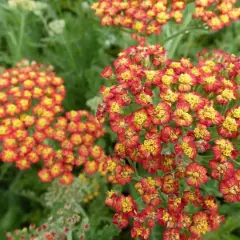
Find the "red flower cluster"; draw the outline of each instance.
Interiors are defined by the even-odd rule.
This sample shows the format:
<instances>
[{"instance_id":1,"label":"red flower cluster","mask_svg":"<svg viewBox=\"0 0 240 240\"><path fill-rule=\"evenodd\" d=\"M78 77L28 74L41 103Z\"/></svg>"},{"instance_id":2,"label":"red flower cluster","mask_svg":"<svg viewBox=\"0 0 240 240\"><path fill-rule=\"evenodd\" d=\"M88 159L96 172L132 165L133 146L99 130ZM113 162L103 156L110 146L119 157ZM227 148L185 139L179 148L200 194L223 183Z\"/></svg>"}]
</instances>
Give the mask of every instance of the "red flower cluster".
<instances>
[{"instance_id":1,"label":"red flower cluster","mask_svg":"<svg viewBox=\"0 0 240 240\"><path fill-rule=\"evenodd\" d=\"M162 26L172 19L177 23L181 23L183 18L183 14L187 4L187 0L174 0L170 1L164 0L144 0L140 1L134 0L127 1L121 0L100 0L91 6L96 15L100 17L102 25L113 25L117 26L119 25L126 28L130 28L140 33L146 33L147 35L156 34L160 34ZM240 8L235 7L236 0L198 0L194 2L196 6L194 14L194 18L200 18L213 30L218 30L229 24L233 21L239 19L240 15Z\"/></svg>"},{"instance_id":2,"label":"red flower cluster","mask_svg":"<svg viewBox=\"0 0 240 240\"><path fill-rule=\"evenodd\" d=\"M103 102L98 108L97 117L102 123L106 118L110 121L111 130L117 134L118 141L115 147L115 153L117 157L108 158L104 165L107 171L112 172L108 180L117 184L125 184L137 179L135 186L147 207L143 209L139 207L132 197L120 195L111 192L106 200L107 204L115 209L114 223L120 228L127 226L130 218L134 219L132 231L132 237L148 238L155 221L167 228L164 234L163 240L178 239L201 239L201 235L211 230L217 229L222 219L218 214L218 208L215 198L210 195L205 196L201 188L211 178L220 182L219 189L226 201L233 202L240 201L240 173L234 160L239 156L237 141L239 137L240 116L239 95L240 58L218 51L211 54L204 52L198 56L198 64L193 64L187 59L183 58L177 62L166 58L165 50L159 45L152 46L138 46L129 48L120 53L118 58L114 62L114 68L108 67L102 71L102 76L107 79L109 87L102 86L101 91ZM153 175L153 178L140 178L137 169L144 170ZM186 206L190 203L199 208L195 213L188 213ZM182 235L182 228L186 234Z\"/></svg>"},{"instance_id":3,"label":"red flower cluster","mask_svg":"<svg viewBox=\"0 0 240 240\"><path fill-rule=\"evenodd\" d=\"M235 0L196 0L195 3L196 6L194 16L196 18L200 18L203 20L202 21L206 22L209 27L213 30L218 30L226 26L230 25L232 21L237 21L240 17L240 8L235 6L238 2Z\"/></svg>"},{"instance_id":4,"label":"red flower cluster","mask_svg":"<svg viewBox=\"0 0 240 240\"><path fill-rule=\"evenodd\" d=\"M101 21L102 25L119 25L126 28L131 28L140 33L155 34L159 34L161 31L161 27L165 24L171 19L174 19L177 23L181 23L183 16L183 10L185 9L186 5L185 1L172 1L169 5L168 1L142 0L144 1L129 0L131 1L116 0L112 1L108 0L100 0L92 5L92 9L95 10L97 16L101 17Z\"/></svg>"},{"instance_id":5,"label":"red flower cluster","mask_svg":"<svg viewBox=\"0 0 240 240\"><path fill-rule=\"evenodd\" d=\"M58 117L53 125L43 129L47 136L48 144L38 145L38 152L44 161L44 167L38 174L42 181L47 182L51 181L55 178L60 177L59 181L63 184L71 184L74 178L72 171L74 166L79 166L84 165L84 169L88 174L92 174L99 170L99 165L105 157L103 150L100 146L94 144L96 139L104 135L104 131L102 125L96 119L96 118L86 111L73 111L67 112L65 117ZM50 145L51 141L53 146Z\"/></svg>"},{"instance_id":6,"label":"red flower cluster","mask_svg":"<svg viewBox=\"0 0 240 240\"><path fill-rule=\"evenodd\" d=\"M131 230L131 234L132 238L150 239L151 229L155 226L156 222L167 229L163 232L163 240L170 240L176 239L183 240L191 240L202 239L201 235L211 230L215 230L219 228L220 224L224 221L224 217L218 214L218 206L214 197L212 196L207 196L203 197L198 189L194 192L188 191L184 191L181 198L177 194L169 195L162 203L159 192L163 191L163 184L165 183L158 178L154 179L149 177L147 178L143 178L135 184L135 186L141 196L143 201L146 205L143 209L139 209L138 205L130 195L126 196L120 195L116 192L112 191L108 193L108 196L105 202L107 206L111 206L116 212L113 218L113 222L120 229L128 226L130 222L130 219L133 219L133 226ZM190 214L184 209L189 204L202 209L194 213ZM158 207L162 204L165 207Z\"/></svg>"},{"instance_id":7,"label":"red flower cluster","mask_svg":"<svg viewBox=\"0 0 240 240\"><path fill-rule=\"evenodd\" d=\"M133 167L130 166L125 164L120 158L116 157L112 157L108 156L105 160L102 165L102 169L105 174L108 174L107 180L112 183L114 184L118 184L123 185L132 181L132 178L135 171Z\"/></svg>"},{"instance_id":8,"label":"red flower cluster","mask_svg":"<svg viewBox=\"0 0 240 240\"><path fill-rule=\"evenodd\" d=\"M105 156L101 147L93 144L95 140L103 135L104 131L102 125L90 114L86 111L73 111L66 113L66 117L58 116L63 112L62 103L65 96L65 88L63 84L63 79L59 78L50 68L34 63L30 65L25 62L17 64L15 68L5 70L0 76L0 140L2 147L0 155L0 160L6 163L10 163L14 162L17 167L22 170L29 168L31 165L43 160L44 168L37 173L43 182L48 182L56 178L61 176L60 181L63 184L71 184L74 177L71 172L74 166L79 166L84 164L84 168L87 173L92 174L98 170L100 161L102 161Z\"/></svg>"},{"instance_id":9,"label":"red flower cluster","mask_svg":"<svg viewBox=\"0 0 240 240\"><path fill-rule=\"evenodd\" d=\"M63 79L59 78L51 69L47 69L45 66L33 63L32 65L26 64L19 63L15 68L5 70L0 76L0 140L2 144L2 149L0 157L1 161L8 163L14 162L18 168L23 169L29 168L32 163L37 163L40 159L36 149L37 149L38 145L43 143L46 138L44 131L55 119L58 113L62 112L62 102L65 96L65 88L63 84Z\"/></svg>"}]
</instances>

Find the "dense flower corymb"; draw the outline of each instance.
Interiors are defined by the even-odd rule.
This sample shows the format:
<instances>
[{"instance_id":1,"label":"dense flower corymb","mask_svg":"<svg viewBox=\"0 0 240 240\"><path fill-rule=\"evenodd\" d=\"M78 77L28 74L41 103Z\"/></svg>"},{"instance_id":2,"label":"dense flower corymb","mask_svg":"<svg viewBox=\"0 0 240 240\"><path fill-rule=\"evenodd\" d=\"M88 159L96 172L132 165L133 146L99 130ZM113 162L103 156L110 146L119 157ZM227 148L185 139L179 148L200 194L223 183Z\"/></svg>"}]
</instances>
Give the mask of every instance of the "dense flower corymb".
<instances>
[{"instance_id":1,"label":"dense flower corymb","mask_svg":"<svg viewBox=\"0 0 240 240\"><path fill-rule=\"evenodd\" d=\"M104 25L121 25L122 27L131 28L140 33L155 34L159 34L163 25L167 23L170 19L174 19L178 23L182 22L183 14L183 10L185 9L186 3L183 1L174 1L170 4L166 1L153 1L149 0L138 2L140 1L126 1L120 0L114 1L104 0L100 0L92 5L92 9L95 10L97 16L101 17L101 23Z\"/></svg>"},{"instance_id":2,"label":"dense flower corymb","mask_svg":"<svg viewBox=\"0 0 240 240\"><path fill-rule=\"evenodd\" d=\"M118 140L115 146L115 157L109 157L102 167L109 174L108 181L117 184L124 184L136 181L134 185L142 200L142 204L138 205L130 194L126 196L110 191L105 203L115 209L114 223L120 228L127 227L133 221L131 233L133 238L138 237L144 239L148 239L151 233L151 229L157 223L166 228L162 239L200 239L203 234L218 228L223 219L218 213L218 204L214 196L201 190L210 178L220 182L219 190L225 200L231 202L240 201L240 180L238 166L236 162L239 155L238 139L239 135L239 97L237 91L239 87L240 61L238 57L218 51L211 53L203 52L199 55L197 64L191 63L189 59L182 58L178 61L167 59L165 50L160 45L130 47L119 54L112 67L108 67L102 71L102 76L108 80L108 87L103 86L100 91L104 102L99 106L97 116L100 122L109 121L111 130L117 134ZM193 213L189 213L186 207L189 203L200 209ZM139 170L144 173L144 178L140 177Z\"/></svg>"},{"instance_id":3,"label":"dense flower corymb","mask_svg":"<svg viewBox=\"0 0 240 240\"><path fill-rule=\"evenodd\" d=\"M71 184L74 177L72 173L74 166L79 166L84 165L85 172L92 174L100 169L101 162L105 157L102 148L94 143L97 138L101 137L104 133L103 125L98 122L96 118L86 111L73 111L67 112L64 117L62 103L65 96L65 89L62 78L56 76L51 68L47 68L43 65L29 62L26 60L18 64L15 68L5 70L0 76L0 140L2 148L0 155L0 161L7 163L14 163L16 167L22 170L28 169L33 164L37 164L40 160L43 164L43 168L39 171L38 175L43 182L49 182L59 177L59 181L63 184Z\"/></svg>"},{"instance_id":4,"label":"dense flower corymb","mask_svg":"<svg viewBox=\"0 0 240 240\"><path fill-rule=\"evenodd\" d=\"M162 26L172 19L177 23L181 23L183 18L184 12L188 3L186 0L175 0L171 1L165 0L146 0L140 1L132 0L128 1L122 0L100 0L92 5L92 9L94 10L96 15L100 17L102 25L114 25L132 29L141 34L145 34L149 35L154 34L160 34ZM205 0L207 1L198 0L194 1L195 5L195 10L193 15L195 18L199 18L213 30L218 30L228 25L233 21L238 20L240 16L240 9L236 5L236 1L223 0L219 1L215 0Z\"/></svg>"},{"instance_id":5,"label":"dense flower corymb","mask_svg":"<svg viewBox=\"0 0 240 240\"><path fill-rule=\"evenodd\" d=\"M74 177L71 172L75 166L84 166L85 173L92 174L98 171L100 167L100 163L106 158L102 148L94 143L96 139L104 135L104 130L101 124L87 111L80 110L78 111L71 111L66 113L65 117L62 116L57 118L53 125L43 130L46 134L46 138L49 142L57 143L55 149L47 145L39 145L39 153L44 162L45 167L38 174L41 180L45 182L48 182L55 178L60 177L59 180L61 184L71 184Z\"/></svg>"},{"instance_id":6,"label":"dense flower corymb","mask_svg":"<svg viewBox=\"0 0 240 240\"><path fill-rule=\"evenodd\" d=\"M2 143L2 149L0 157L1 161L9 163L14 162L18 168L23 169L29 168L32 163L37 163L40 159L39 155L37 152L39 145L43 143L46 138L44 131L55 119L58 114L62 112L62 102L65 96L65 88L63 84L63 79L57 77L51 68L47 68L43 65L37 64L33 62L30 65L27 60L20 63L14 68L5 70L0 76L0 140Z\"/></svg>"}]
</instances>

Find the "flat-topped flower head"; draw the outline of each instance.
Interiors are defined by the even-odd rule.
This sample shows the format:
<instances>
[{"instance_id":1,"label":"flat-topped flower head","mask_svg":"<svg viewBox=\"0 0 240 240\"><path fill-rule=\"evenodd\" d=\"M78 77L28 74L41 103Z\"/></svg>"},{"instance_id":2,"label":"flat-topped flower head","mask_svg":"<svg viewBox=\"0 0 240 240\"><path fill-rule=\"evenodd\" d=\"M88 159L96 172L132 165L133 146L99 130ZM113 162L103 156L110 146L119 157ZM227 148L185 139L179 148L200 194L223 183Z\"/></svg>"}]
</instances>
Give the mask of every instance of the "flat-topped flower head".
<instances>
[{"instance_id":1,"label":"flat-topped flower head","mask_svg":"<svg viewBox=\"0 0 240 240\"><path fill-rule=\"evenodd\" d=\"M95 144L95 140L104 135L104 130L102 124L99 123L96 118L87 111L83 110L73 111L68 112L63 116L58 117L52 125L47 128L45 132L47 141L55 143L58 147L54 149L46 146L40 149L41 156L44 161L45 168L41 170L38 175L42 181L51 181L55 178L59 178L59 183L68 185L72 183L74 179L72 172L74 167L83 166L86 173L93 174L99 170L100 170L100 164L106 157L101 147ZM48 173L49 177L45 178L46 174L43 173Z\"/></svg>"},{"instance_id":2,"label":"flat-topped flower head","mask_svg":"<svg viewBox=\"0 0 240 240\"><path fill-rule=\"evenodd\" d=\"M120 228L127 227L133 220L133 225L131 231L132 237L138 237L142 239L148 239L152 228L157 222L166 228L163 234L163 239L199 239L208 232L217 229L222 221L222 217L218 213L218 205L214 195L206 195L202 188L211 179L220 182L220 193L226 201L237 202L240 198L240 176L236 162L239 155L238 147L236 141L239 136L240 117L239 98L235 90L239 88L239 58L220 51L208 52L203 52L199 55L197 63L193 63L188 59L182 59L175 61L166 57L166 51L160 45L146 46L131 47L121 52L112 66L106 67L110 74L106 74L107 83L108 87L102 87L101 91L103 102L99 107L97 116L101 122L109 123L111 129L116 135L115 156L109 157L103 166L109 182L122 185L132 182L142 201L139 209L131 201L127 204L125 196L120 198L124 200L117 210L115 205L119 202L118 196L107 197L107 204L115 209L114 223ZM185 207L191 204L200 209L193 214L186 211ZM144 177L140 176L139 172L143 173ZM145 209L141 209L144 203Z\"/></svg>"},{"instance_id":3,"label":"flat-topped flower head","mask_svg":"<svg viewBox=\"0 0 240 240\"><path fill-rule=\"evenodd\" d=\"M138 34L143 35L161 34L162 27L170 21L173 21L177 24L181 24L184 19L185 11L188 4L187 0L155 0L144 0L140 1L130 0L129 1L119 0L112 1L108 0L99 0L92 4L92 10L95 11L95 15L101 19L101 24L105 26L119 26L130 29ZM211 30L215 31L229 25L240 18L240 10L235 1L224 0L220 1L214 0L198 0L194 2L195 8L192 16L197 19L201 19L202 23L206 24Z\"/></svg>"},{"instance_id":4,"label":"flat-topped flower head","mask_svg":"<svg viewBox=\"0 0 240 240\"><path fill-rule=\"evenodd\" d=\"M0 74L0 101L1 105L0 110L0 140L2 144L1 161L6 162L14 162L19 169L23 170L29 168L32 164L36 163L40 160L40 156L37 152L37 148L46 141L46 130L55 120L58 115L63 111L62 104L65 94L64 82L62 78L58 77L51 67L47 67L42 64L25 60L17 64L14 68L7 69ZM49 179L46 172L41 173L45 182Z\"/></svg>"},{"instance_id":5,"label":"flat-topped flower head","mask_svg":"<svg viewBox=\"0 0 240 240\"><path fill-rule=\"evenodd\" d=\"M2 148L0 156L0 160L7 163L15 163L16 167L22 170L29 168L33 164L40 162L42 163L42 168L38 173L39 178L44 182L49 182L56 178L63 184L72 184L74 177L72 173L75 166L79 166L83 165L86 172L92 174L100 169L100 163L104 160L105 156L101 147L95 144L95 140L104 135L104 130L102 125L96 118L86 111L71 111L62 116L63 112L62 102L65 96L65 89L62 78L58 77L51 67L48 68L43 65L25 60L17 64L16 67L9 69L0 74L0 140L2 144Z\"/></svg>"}]
</instances>

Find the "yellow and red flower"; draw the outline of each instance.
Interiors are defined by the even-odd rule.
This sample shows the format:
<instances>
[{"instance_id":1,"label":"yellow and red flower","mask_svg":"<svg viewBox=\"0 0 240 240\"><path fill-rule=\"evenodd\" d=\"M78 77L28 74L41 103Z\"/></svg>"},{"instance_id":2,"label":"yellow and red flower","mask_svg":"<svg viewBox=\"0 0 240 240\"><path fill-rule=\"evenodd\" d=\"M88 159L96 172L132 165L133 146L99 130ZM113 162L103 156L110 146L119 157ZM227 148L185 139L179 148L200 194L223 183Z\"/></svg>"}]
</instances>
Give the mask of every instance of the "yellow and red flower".
<instances>
[{"instance_id":1,"label":"yellow and red flower","mask_svg":"<svg viewBox=\"0 0 240 240\"><path fill-rule=\"evenodd\" d=\"M200 211L193 215L192 220L193 218L193 223L191 227L190 226L190 231L198 236L199 236L208 232L211 230L210 220L208 214L206 212Z\"/></svg>"},{"instance_id":2,"label":"yellow and red flower","mask_svg":"<svg viewBox=\"0 0 240 240\"><path fill-rule=\"evenodd\" d=\"M234 175L234 167L233 163L227 161L225 162L213 161L215 160L210 160L209 165L212 170L211 175L212 178L219 180L226 180L230 178Z\"/></svg>"},{"instance_id":3,"label":"yellow and red flower","mask_svg":"<svg viewBox=\"0 0 240 240\"><path fill-rule=\"evenodd\" d=\"M226 180L220 182L219 190L222 194L224 199L229 202L233 202L232 203L240 201L240 181L238 180L234 177L233 177Z\"/></svg>"},{"instance_id":4,"label":"yellow and red flower","mask_svg":"<svg viewBox=\"0 0 240 240\"><path fill-rule=\"evenodd\" d=\"M205 167L202 166L197 163L190 163L186 168L187 183L189 186L196 187L200 187L200 185L206 183L209 179L207 175L207 171Z\"/></svg>"},{"instance_id":5,"label":"yellow and red flower","mask_svg":"<svg viewBox=\"0 0 240 240\"><path fill-rule=\"evenodd\" d=\"M189 136L184 136L181 143L175 145L175 150L177 154L185 154L188 158L192 159L192 160L196 158L197 152L196 145L194 141L193 137Z\"/></svg>"},{"instance_id":6,"label":"yellow and red flower","mask_svg":"<svg viewBox=\"0 0 240 240\"><path fill-rule=\"evenodd\" d=\"M100 0L92 4L91 9L95 11L95 15L99 17L103 26L113 25L131 29L138 34L145 34L149 35L154 34L159 34L162 28L168 21L173 20L178 24L180 24L184 18L184 11L187 5L185 1L171 1L173 2L164 1L146 0L139 2L132 0L126 2L122 0L114 1L112 2L108 0ZM195 10L193 16L208 25L211 30L215 31L231 24L231 22L239 19L240 15L240 9L235 5L236 1L223 1L219 2L215 0L207 0L205 1L195 1Z\"/></svg>"},{"instance_id":7,"label":"yellow and red flower","mask_svg":"<svg viewBox=\"0 0 240 240\"><path fill-rule=\"evenodd\" d=\"M183 237L181 233L180 229L176 228L172 228L170 229L166 229L163 233L163 240L172 240L176 239L180 240L184 238Z\"/></svg>"},{"instance_id":8,"label":"yellow and red flower","mask_svg":"<svg viewBox=\"0 0 240 240\"><path fill-rule=\"evenodd\" d=\"M129 223L129 219L127 215L127 214L122 213L120 212L121 213L116 213L113 217L113 223L120 229L127 227Z\"/></svg>"},{"instance_id":9,"label":"yellow and red flower","mask_svg":"<svg viewBox=\"0 0 240 240\"><path fill-rule=\"evenodd\" d=\"M181 102L183 103L178 103L176 106L176 110L174 111L172 115L172 119L176 124L177 126L186 127L191 125L193 121L193 117L192 116L189 112L190 108L188 104Z\"/></svg>"},{"instance_id":10,"label":"yellow and red flower","mask_svg":"<svg viewBox=\"0 0 240 240\"><path fill-rule=\"evenodd\" d=\"M232 158L230 159L235 159L238 155L239 154L237 150L235 150L233 144L229 140L221 138L219 138L214 141L215 145L212 148L212 149L215 159L222 162L227 161L227 159Z\"/></svg>"}]
</instances>

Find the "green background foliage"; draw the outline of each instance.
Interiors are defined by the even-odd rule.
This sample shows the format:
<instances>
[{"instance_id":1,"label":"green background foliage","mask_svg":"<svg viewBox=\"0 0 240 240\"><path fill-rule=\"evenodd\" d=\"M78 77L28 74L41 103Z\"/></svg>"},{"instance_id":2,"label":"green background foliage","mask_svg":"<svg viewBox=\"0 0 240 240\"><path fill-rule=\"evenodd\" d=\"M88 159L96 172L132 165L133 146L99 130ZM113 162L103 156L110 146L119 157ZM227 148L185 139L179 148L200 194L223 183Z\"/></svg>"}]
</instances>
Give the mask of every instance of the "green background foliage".
<instances>
[{"instance_id":1,"label":"green background foliage","mask_svg":"<svg viewBox=\"0 0 240 240\"><path fill-rule=\"evenodd\" d=\"M6 1L0 0L0 66L6 68L11 67L17 62L24 58L54 66L58 75L64 78L67 91L67 96L64 103L65 110L82 109L87 109L94 113L98 102L97 98L99 89L103 82L100 76L101 70L115 59L120 51L137 42L130 39L130 34L120 29L109 27L101 27L99 21L89 7L93 1L73 0L41 0L49 6L39 14L19 9L10 9ZM37 169L34 167L22 173L10 165L0 163L0 239L5 240L4 233L19 228L23 228L33 222L39 224L49 215L50 209L46 208L42 196L49 184L43 184L36 176ZM238 55L240 51L240 23L236 22L230 26L217 32L210 32L196 23L192 24L192 5L186 11L183 24L179 25L170 22L164 26L162 34L148 39L149 43L161 43L167 48L169 56L178 59L182 57L187 57L195 60L198 52L205 48L212 49L217 48ZM111 222L112 212L104 206L104 201L106 189L104 189L99 197L85 207L90 219L91 229L87 234L87 240L107 240L114 239L119 240L130 239L129 231L120 232ZM235 240L240 239L240 203L230 205L226 203L219 197L221 213L226 214L226 221L220 229L205 236L205 240ZM65 20L65 28L61 34L49 35L49 22L60 19ZM161 230L158 226L153 233L150 240L160 239ZM205 185L205 191L210 194L216 190L214 184ZM107 137L102 143L110 148L106 141L112 142L115 136Z\"/></svg>"}]
</instances>

